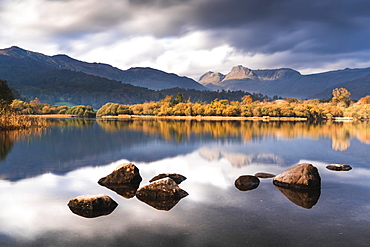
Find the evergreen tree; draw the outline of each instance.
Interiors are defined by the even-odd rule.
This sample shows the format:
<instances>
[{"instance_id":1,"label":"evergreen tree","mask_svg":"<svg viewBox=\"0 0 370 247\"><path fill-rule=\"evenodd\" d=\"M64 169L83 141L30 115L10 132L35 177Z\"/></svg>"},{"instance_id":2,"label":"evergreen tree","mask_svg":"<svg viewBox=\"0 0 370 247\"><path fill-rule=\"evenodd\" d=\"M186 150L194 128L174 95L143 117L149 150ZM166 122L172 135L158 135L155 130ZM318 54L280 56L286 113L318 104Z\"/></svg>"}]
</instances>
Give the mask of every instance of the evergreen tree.
<instances>
[{"instance_id":1,"label":"evergreen tree","mask_svg":"<svg viewBox=\"0 0 370 247\"><path fill-rule=\"evenodd\" d=\"M6 81L4 80L0 80L0 104L4 104L8 105L11 104L14 99L14 97L11 88L8 86Z\"/></svg>"}]
</instances>

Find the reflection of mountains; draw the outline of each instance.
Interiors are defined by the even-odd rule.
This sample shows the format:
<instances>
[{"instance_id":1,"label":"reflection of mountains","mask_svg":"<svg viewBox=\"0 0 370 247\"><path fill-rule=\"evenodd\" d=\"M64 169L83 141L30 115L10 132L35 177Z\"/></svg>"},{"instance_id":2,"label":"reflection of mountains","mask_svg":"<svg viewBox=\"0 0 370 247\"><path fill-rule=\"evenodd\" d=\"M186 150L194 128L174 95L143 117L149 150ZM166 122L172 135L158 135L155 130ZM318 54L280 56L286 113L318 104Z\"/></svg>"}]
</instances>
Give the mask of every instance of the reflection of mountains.
<instances>
[{"instance_id":1,"label":"reflection of mountains","mask_svg":"<svg viewBox=\"0 0 370 247\"><path fill-rule=\"evenodd\" d=\"M280 165L284 164L284 160L280 157L273 154L266 153L256 154L251 154L233 153L222 151L215 149L202 148L198 150L201 157L209 161L219 160L223 158L227 159L233 167L238 167L238 168L252 164L275 164Z\"/></svg>"},{"instance_id":2,"label":"reflection of mountains","mask_svg":"<svg viewBox=\"0 0 370 247\"><path fill-rule=\"evenodd\" d=\"M293 139L301 137L307 137L311 139L327 138L332 140L332 149L342 151L348 148L350 139L355 138L364 143L370 144L370 126L367 122L344 123L336 123L326 122L313 124L306 122L263 122L241 121L158 121L136 120L134 121L98 121L99 125L108 131L118 131L124 129L128 129L146 132L152 134L159 134L167 140L176 140L180 142L184 139L188 138L192 135L209 135L215 138L230 137L238 137L245 141L271 136L279 138L284 138Z\"/></svg>"}]
</instances>

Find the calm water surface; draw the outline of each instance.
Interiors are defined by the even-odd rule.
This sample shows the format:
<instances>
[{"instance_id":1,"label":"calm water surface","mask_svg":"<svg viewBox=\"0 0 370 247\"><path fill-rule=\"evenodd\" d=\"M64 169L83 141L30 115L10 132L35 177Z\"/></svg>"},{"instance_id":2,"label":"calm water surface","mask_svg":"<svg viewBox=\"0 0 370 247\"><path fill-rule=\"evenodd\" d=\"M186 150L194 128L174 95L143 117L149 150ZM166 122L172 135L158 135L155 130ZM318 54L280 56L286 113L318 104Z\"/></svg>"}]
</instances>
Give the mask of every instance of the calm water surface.
<instances>
[{"instance_id":1,"label":"calm water surface","mask_svg":"<svg viewBox=\"0 0 370 247\"><path fill-rule=\"evenodd\" d=\"M13 132L0 132L0 193L2 200L0 207L0 246L336 246L369 246L370 236L370 125L365 123L342 123L332 124L236 122L149 121L95 121L74 119L70 120L54 120L52 128L31 133ZM97 181L111 172L119 165L130 161L138 167L143 178L141 186L148 184L150 179L160 173L176 172L188 178L179 186L190 194L168 211L159 210L134 198L126 199L113 191L99 185ZM272 184L272 179L262 179L258 188L248 191L239 191L233 184L240 175L252 175L258 172L279 174L291 166L304 162L310 163L318 168L322 181L321 192L313 196L306 193L284 194ZM70 199L85 194L106 194L113 198L119 205L110 215L93 218L85 218L71 212L67 205ZM325 166L338 163L351 165L353 169L347 172L329 171ZM307 209L307 201L312 203Z\"/></svg>"}]
</instances>

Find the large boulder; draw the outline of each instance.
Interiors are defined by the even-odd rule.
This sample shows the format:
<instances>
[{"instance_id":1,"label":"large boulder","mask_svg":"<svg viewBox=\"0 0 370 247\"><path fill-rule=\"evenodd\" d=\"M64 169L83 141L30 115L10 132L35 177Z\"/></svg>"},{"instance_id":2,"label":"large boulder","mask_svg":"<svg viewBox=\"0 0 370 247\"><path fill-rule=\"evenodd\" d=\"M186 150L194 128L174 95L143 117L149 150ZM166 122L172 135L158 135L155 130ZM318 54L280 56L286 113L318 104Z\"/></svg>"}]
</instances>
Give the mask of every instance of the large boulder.
<instances>
[{"instance_id":1,"label":"large boulder","mask_svg":"<svg viewBox=\"0 0 370 247\"><path fill-rule=\"evenodd\" d=\"M318 169L311 164L306 163L302 163L291 167L282 173L276 176L273 180L273 184L284 188L293 189L319 189L321 186L321 179L319 174Z\"/></svg>"},{"instance_id":2,"label":"large boulder","mask_svg":"<svg viewBox=\"0 0 370 247\"><path fill-rule=\"evenodd\" d=\"M236 179L234 183L235 187L241 191L245 191L252 190L258 187L260 183L260 181L258 177L250 175L243 175Z\"/></svg>"},{"instance_id":3,"label":"large boulder","mask_svg":"<svg viewBox=\"0 0 370 247\"><path fill-rule=\"evenodd\" d=\"M158 180L168 177L175 181L178 185L179 184L183 181L187 179L186 177L180 174L172 173L163 173L161 174L160 174L152 178L149 182L151 183Z\"/></svg>"},{"instance_id":4,"label":"large boulder","mask_svg":"<svg viewBox=\"0 0 370 247\"><path fill-rule=\"evenodd\" d=\"M114 211L118 204L114 200L108 196L99 194L100 195L87 195L79 196L70 200L68 204L69 207L72 212L83 217L90 218L99 217L97 216L107 215Z\"/></svg>"},{"instance_id":5,"label":"large boulder","mask_svg":"<svg viewBox=\"0 0 370 247\"><path fill-rule=\"evenodd\" d=\"M137 190L136 197L141 201L157 209L164 210L169 210L176 205L179 200L188 195L188 193L180 188L176 182L168 177L144 186Z\"/></svg>"},{"instance_id":6,"label":"large boulder","mask_svg":"<svg viewBox=\"0 0 370 247\"><path fill-rule=\"evenodd\" d=\"M134 164L130 163L126 163L119 166L110 174L105 177L101 178L98 182L99 184L104 186L111 185L118 185L129 184L138 185L142 180L142 178L139 173L139 170Z\"/></svg>"}]
</instances>

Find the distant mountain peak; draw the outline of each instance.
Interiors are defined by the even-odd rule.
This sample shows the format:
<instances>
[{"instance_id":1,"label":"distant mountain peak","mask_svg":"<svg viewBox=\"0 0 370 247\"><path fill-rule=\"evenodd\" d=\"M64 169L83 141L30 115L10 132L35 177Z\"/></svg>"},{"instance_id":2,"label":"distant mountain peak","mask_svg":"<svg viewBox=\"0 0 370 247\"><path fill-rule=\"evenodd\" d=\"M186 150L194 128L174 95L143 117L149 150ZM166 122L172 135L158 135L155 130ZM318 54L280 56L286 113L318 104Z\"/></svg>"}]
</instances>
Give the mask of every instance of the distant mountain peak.
<instances>
[{"instance_id":1,"label":"distant mountain peak","mask_svg":"<svg viewBox=\"0 0 370 247\"><path fill-rule=\"evenodd\" d=\"M238 66L234 66L231 71L227 74L223 80L226 81L226 80L243 79L247 79L245 78L251 79L255 79L258 77L254 74L253 70L250 69L241 65L236 65Z\"/></svg>"},{"instance_id":2,"label":"distant mountain peak","mask_svg":"<svg viewBox=\"0 0 370 247\"><path fill-rule=\"evenodd\" d=\"M204 85L209 84L219 84L225 77L226 76L221 73L217 72L209 71L200 77L199 82L199 83Z\"/></svg>"}]
</instances>

